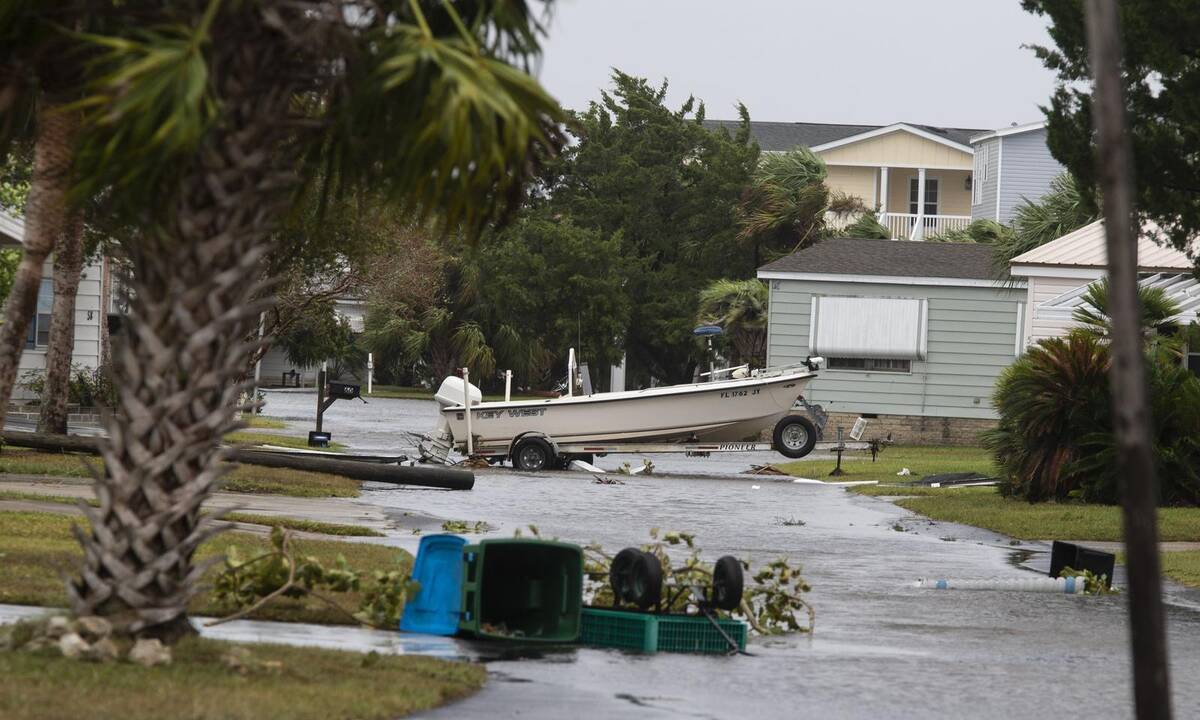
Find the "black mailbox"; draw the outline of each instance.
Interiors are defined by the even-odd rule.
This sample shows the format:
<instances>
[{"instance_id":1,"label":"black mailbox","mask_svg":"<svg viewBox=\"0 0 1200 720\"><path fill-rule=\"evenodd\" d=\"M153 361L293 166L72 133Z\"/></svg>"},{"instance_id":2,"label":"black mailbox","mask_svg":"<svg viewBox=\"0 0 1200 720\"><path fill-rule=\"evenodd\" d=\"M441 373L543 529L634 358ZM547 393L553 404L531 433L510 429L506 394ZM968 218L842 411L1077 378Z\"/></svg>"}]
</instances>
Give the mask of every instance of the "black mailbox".
<instances>
[{"instance_id":1,"label":"black mailbox","mask_svg":"<svg viewBox=\"0 0 1200 720\"><path fill-rule=\"evenodd\" d=\"M330 381L327 385L327 397L334 399L343 399L347 400L361 398L361 385Z\"/></svg>"}]
</instances>

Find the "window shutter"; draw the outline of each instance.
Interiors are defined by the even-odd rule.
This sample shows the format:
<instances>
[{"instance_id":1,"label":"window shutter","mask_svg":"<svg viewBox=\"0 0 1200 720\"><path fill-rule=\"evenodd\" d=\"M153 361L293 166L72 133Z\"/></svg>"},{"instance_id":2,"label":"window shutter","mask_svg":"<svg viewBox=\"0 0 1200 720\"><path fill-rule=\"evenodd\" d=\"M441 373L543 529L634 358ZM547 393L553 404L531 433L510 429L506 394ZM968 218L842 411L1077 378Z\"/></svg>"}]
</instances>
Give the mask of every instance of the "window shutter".
<instances>
[{"instance_id":1,"label":"window shutter","mask_svg":"<svg viewBox=\"0 0 1200 720\"><path fill-rule=\"evenodd\" d=\"M928 312L926 299L901 298L835 297L813 296L812 301L810 329L810 351L820 355L836 357L882 358L918 360L926 358Z\"/></svg>"}]
</instances>

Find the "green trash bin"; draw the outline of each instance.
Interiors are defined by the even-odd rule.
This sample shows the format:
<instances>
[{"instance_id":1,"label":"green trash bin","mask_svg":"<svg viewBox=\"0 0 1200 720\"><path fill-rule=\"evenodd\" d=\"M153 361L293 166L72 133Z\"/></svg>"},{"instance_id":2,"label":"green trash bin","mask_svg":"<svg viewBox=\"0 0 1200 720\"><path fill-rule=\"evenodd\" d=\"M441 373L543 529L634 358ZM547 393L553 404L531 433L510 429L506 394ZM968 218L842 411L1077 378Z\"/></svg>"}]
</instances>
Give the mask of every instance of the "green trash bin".
<instances>
[{"instance_id":1,"label":"green trash bin","mask_svg":"<svg viewBox=\"0 0 1200 720\"><path fill-rule=\"evenodd\" d=\"M483 638L538 642L570 643L579 637L582 600L583 556L580 546L559 542L524 539L494 539L463 547L462 615L458 626L461 633Z\"/></svg>"}]
</instances>

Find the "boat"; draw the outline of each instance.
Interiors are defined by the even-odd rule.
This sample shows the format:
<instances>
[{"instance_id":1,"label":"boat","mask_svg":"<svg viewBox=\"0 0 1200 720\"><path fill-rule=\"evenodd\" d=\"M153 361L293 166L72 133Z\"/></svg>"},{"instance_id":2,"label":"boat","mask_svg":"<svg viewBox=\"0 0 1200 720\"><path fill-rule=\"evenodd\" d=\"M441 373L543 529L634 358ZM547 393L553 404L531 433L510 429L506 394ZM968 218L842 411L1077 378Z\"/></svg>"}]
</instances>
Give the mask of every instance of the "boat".
<instances>
[{"instance_id":1,"label":"boat","mask_svg":"<svg viewBox=\"0 0 1200 720\"><path fill-rule=\"evenodd\" d=\"M804 391L817 373L822 358L810 358L803 363L784 367L726 373L725 379L616 392L586 393L579 391L574 364L570 364L567 394L553 398L484 402L480 390L462 377L446 377L435 396L441 410L437 430L420 443L421 456L427 461L446 462L450 450L496 460L510 459L519 469L536 470L555 465L555 461L620 451L639 452L687 451L698 452L774 449L794 459L810 452L820 430L802 411ZM757 442L763 430L774 427L771 444Z\"/></svg>"}]
</instances>

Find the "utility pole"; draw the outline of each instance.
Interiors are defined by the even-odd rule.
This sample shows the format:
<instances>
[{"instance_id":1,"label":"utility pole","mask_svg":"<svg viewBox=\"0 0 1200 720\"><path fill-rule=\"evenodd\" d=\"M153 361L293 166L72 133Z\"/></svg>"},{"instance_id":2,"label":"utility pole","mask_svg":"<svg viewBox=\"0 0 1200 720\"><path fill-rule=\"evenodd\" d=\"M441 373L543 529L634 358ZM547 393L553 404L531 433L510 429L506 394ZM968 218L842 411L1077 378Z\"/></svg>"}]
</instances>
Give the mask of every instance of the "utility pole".
<instances>
[{"instance_id":1,"label":"utility pole","mask_svg":"<svg viewBox=\"0 0 1200 720\"><path fill-rule=\"evenodd\" d=\"M1164 610L1162 603L1156 508L1157 481L1150 433L1151 423L1137 284L1137 238L1140 231L1133 204L1133 152L1129 138L1121 70L1122 49L1117 0L1087 0L1086 23L1091 67L1094 81L1093 112L1097 141L1097 167L1106 225L1110 312L1112 327L1110 383L1113 397L1113 422L1122 500L1129 589L1129 604L1135 711L1139 720L1170 720L1171 707Z\"/></svg>"}]
</instances>

